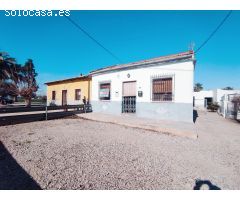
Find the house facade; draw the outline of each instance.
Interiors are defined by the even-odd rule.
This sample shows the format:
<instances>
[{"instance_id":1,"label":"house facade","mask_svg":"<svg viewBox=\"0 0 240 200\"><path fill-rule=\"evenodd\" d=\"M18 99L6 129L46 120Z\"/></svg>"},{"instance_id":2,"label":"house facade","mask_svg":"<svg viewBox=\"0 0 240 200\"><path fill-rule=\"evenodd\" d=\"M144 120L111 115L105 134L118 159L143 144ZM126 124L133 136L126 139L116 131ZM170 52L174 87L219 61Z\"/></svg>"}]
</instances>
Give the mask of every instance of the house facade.
<instances>
[{"instance_id":1,"label":"house facade","mask_svg":"<svg viewBox=\"0 0 240 200\"><path fill-rule=\"evenodd\" d=\"M213 97L214 95L213 90L201 90L203 91L195 92L194 93L194 107L198 109L206 109L208 104L213 103Z\"/></svg>"},{"instance_id":2,"label":"house facade","mask_svg":"<svg viewBox=\"0 0 240 200\"><path fill-rule=\"evenodd\" d=\"M218 112L221 115L225 118L229 118L236 119L240 120L240 108L237 108L238 105L233 102L233 99L236 98L240 98L240 90L227 90L218 89L214 90L214 99L218 104L220 106Z\"/></svg>"},{"instance_id":3,"label":"house facade","mask_svg":"<svg viewBox=\"0 0 240 200\"><path fill-rule=\"evenodd\" d=\"M240 90L239 93L225 94L222 98L220 104L220 106L218 112L221 115L225 118L228 118L240 120L240 107L239 103L234 101L236 99L240 99Z\"/></svg>"},{"instance_id":4,"label":"house facade","mask_svg":"<svg viewBox=\"0 0 240 200\"><path fill-rule=\"evenodd\" d=\"M138 117L171 120L191 122L193 121L193 81L195 64L194 53L191 51L145 60L132 63L108 67L93 71L89 74L92 76L92 88L91 103L94 112L99 112L120 115L123 113L130 113Z\"/></svg>"},{"instance_id":5,"label":"house facade","mask_svg":"<svg viewBox=\"0 0 240 200\"><path fill-rule=\"evenodd\" d=\"M194 107L197 109L206 109L208 104L211 103L216 103L220 106L218 111L219 115L220 113L225 119L226 117L233 118L232 110L234 110L234 103L233 105L232 100L235 96L239 96L240 94L240 90L229 90L219 89L216 89L212 90L203 90L198 92L194 92Z\"/></svg>"},{"instance_id":6,"label":"house facade","mask_svg":"<svg viewBox=\"0 0 240 200\"><path fill-rule=\"evenodd\" d=\"M225 94L226 95L235 94L240 94L240 90L239 89L235 90L228 90L220 89L217 89L213 90L213 99L215 103L216 101L219 105L224 99Z\"/></svg>"},{"instance_id":7,"label":"house facade","mask_svg":"<svg viewBox=\"0 0 240 200\"><path fill-rule=\"evenodd\" d=\"M91 77L87 76L82 76L78 77L61 80L45 83L47 86L47 105L71 105L82 104L84 97L88 102L91 98Z\"/></svg>"}]
</instances>

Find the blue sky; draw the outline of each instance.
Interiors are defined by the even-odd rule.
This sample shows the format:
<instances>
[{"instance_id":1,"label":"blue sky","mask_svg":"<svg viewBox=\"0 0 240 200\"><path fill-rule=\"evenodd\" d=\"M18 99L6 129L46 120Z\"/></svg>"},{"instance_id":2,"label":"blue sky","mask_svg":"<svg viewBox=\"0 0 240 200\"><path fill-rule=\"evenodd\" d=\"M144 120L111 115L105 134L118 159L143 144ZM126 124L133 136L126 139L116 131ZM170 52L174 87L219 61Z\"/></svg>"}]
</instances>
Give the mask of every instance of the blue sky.
<instances>
[{"instance_id":1,"label":"blue sky","mask_svg":"<svg viewBox=\"0 0 240 200\"><path fill-rule=\"evenodd\" d=\"M4 11L0 11L0 20L1 24L0 33L0 51L5 51L17 59L19 63L24 63L27 58L33 59L36 69L39 74L38 78L38 82L40 86L40 92L45 92L44 82L77 76L81 73L85 74L92 70L105 66L130 62L179 52L188 50L190 42L195 42L195 49L204 41L220 22L224 17L228 11L71 11L71 18L78 23L96 39L120 58L122 62L117 61L83 34L64 17L8 17L4 16ZM197 61L195 73L195 82L201 82L205 89L221 88L227 86L231 86L235 88L240 88L240 11L233 11L231 15L224 25L199 53L196 56Z\"/></svg>"}]
</instances>

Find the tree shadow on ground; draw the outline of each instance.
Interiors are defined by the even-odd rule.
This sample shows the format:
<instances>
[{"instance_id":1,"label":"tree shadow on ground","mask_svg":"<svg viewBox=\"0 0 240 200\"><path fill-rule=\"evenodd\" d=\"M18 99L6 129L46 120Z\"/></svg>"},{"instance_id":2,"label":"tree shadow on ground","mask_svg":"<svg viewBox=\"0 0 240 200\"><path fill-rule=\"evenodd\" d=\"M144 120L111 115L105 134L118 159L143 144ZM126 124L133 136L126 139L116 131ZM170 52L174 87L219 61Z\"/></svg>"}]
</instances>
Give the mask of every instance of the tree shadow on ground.
<instances>
[{"instance_id":1,"label":"tree shadow on ground","mask_svg":"<svg viewBox=\"0 0 240 200\"><path fill-rule=\"evenodd\" d=\"M12 156L0 140L0 190L37 190L41 189L41 188L37 182L22 168Z\"/></svg>"},{"instance_id":2,"label":"tree shadow on ground","mask_svg":"<svg viewBox=\"0 0 240 200\"><path fill-rule=\"evenodd\" d=\"M199 117L197 110L193 110L193 122L195 123L197 119L197 117Z\"/></svg>"},{"instance_id":3,"label":"tree shadow on ground","mask_svg":"<svg viewBox=\"0 0 240 200\"><path fill-rule=\"evenodd\" d=\"M193 189L196 190L205 190L203 189L208 190L221 190L221 188L217 187L219 186L214 185L208 180L196 180L195 185Z\"/></svg>"}]
</instances>

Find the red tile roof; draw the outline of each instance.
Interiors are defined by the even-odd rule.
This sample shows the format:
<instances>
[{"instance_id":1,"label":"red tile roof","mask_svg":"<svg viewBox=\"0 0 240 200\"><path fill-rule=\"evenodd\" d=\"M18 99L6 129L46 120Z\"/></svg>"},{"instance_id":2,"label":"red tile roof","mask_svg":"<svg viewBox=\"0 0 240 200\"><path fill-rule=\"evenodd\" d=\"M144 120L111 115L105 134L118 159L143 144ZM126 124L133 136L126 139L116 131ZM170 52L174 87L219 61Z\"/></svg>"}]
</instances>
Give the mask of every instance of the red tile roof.
<instances>
[{"instance_id":1,"label":"red tile roof","mask_svg":"<svg viewBox=\"0 0 240 200\"><path fill-rule=\"evenodd\" d=\"M87 75L83 76L76 77L65 79L53 81L45 83L47 85L52 85L60 83L69 82L79 80L86 80L91 79L91 77Z\"/></svg>"}]
</instances>

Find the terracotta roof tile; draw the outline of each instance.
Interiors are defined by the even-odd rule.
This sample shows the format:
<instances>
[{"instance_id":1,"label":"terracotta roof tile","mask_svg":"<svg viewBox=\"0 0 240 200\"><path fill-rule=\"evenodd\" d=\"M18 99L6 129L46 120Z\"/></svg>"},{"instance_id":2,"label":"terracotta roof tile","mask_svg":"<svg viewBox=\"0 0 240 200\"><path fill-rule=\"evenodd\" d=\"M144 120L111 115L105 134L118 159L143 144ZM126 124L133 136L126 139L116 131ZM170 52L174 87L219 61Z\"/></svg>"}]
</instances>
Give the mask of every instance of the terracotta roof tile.
<instances>
[{"instance_id":1,"label":"terracotta roof tile","mask_svg":"<svg viewBox=\"0 0 240 200\"><path fill-rule=\"evenodd\" d=\"M81 76L70 78L59 80L48 82L44 84L49 85L56 84L66 82L78 80L85 80L89 78L92 78L88 75L84 75L86 76Z\"/></svg>"}]
</instances>

